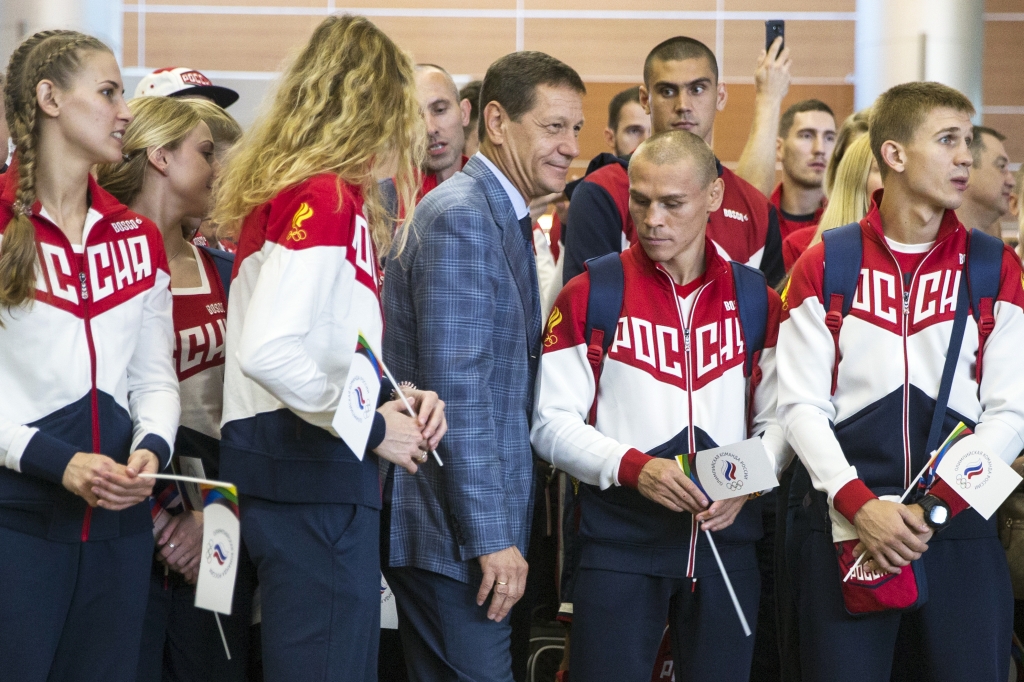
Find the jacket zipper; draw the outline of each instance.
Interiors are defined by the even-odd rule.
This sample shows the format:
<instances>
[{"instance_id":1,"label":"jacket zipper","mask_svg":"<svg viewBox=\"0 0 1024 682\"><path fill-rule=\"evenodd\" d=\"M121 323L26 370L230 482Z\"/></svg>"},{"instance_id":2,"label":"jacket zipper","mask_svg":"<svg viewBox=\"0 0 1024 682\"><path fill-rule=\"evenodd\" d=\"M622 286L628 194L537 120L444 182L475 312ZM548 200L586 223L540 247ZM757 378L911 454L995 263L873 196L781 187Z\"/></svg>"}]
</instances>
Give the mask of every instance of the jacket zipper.
<instances>
[{"instance_id":1,"label":"jacket zipper","mask_svg":"<svg viewBox=\"0 0 1024 682\"><path fill-rule=\"evenodd\" d=\"M929 256L933 253L938 244L933 244L932 248L926 253L912 273L909 285L905 285L902 270L898 261L886 242L886 249L896 266L897 278L899 282L902 307L901 333L904 359L904 374L902 408L902 436L904 456L904 477L903 488L908 487L912 478L911 468L912 464L909 437L909 355L908 346L910 302L914 286L917 281L920 270Z\"/></svg>"},{"instance_id":2,"label":"jacket zipper","mask_svg":"<svg viewBox=\"0 0 1024 682\"><path fill-rule=\"evenodd\" d=\"M83 309L83 319L90 359L91 390L90 395L92 444L93 453L99 453L101 449L97 380L97 359L91 325L88 286L83 260L79 270L79 276ZM81 535L82 542L88 541L89 537L93 507L87 506L83 520Z\"/></svg>"},{"instance_id":3,"label":"jacket zipper","mask_svg":"<svg viewBox=\"0 0 1024 682\"><path fill-rule=\"evenodd\" d=\"M675 290L674 282L668 274L661 271L669 281L670 294L672 295L684 340L685 381L687 397L688 417L687 428L689 453L695 452L695 440L693 428L692 391L691 348L690 326L692 326L693 315L703 291L710 282L706 282L696 292L690 311L689 319L684 321L678 295ZM692 590L695 590L696 581L694 577L696 546L699 535L699 529L695 514L691 516L691 528L686 577L692 580Z\"/></svg>"}]
</instances>

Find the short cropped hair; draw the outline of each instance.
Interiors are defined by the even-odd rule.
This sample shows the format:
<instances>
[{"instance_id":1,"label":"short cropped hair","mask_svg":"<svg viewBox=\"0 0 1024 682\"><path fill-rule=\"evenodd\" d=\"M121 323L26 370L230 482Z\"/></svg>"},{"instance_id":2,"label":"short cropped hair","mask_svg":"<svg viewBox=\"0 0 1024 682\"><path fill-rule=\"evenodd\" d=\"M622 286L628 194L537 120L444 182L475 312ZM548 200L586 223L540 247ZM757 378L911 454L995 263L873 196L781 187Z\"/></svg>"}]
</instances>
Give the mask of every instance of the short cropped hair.
<instances>
[{"instance_id":1,"label":"short cropped hair","mask_svg":"<svg viewBox=\"0 0 1024 682\"><path fill-rule=\"evenodd\" d=\"M631 156L629 168L632 169L638 158L660 166L671 164L687 159L692 160L695 172L699 174L701 186L706 188L718 175L717 165L714 153L702 138L688 131L682 130L670 130L652 136L642 143Z\"/></svg>"},{"instance_id":2,"label":"short cropped hair","mask_svg":"<svg viewBox=\"0 0 1024 682\"><path fill-rule=\"evenodd\" d=\"M873 104L869 133L872 152L884 177L889 169L881 155L881 147L887 140L903 144L909 144L926 117L934 109L947 108L974 116L975 108L967 97L953 88L936 82L910 82L894 86L880 95Z\"/></svg>"},{"instance_id":3,"label":"short cropped hair","mask_svg":"<svg viewBox=\"0 0 1024 682\"><path fill-rule=\"evenodd\" d=\"M655 61L677 61L702 58L706 59L714 74L715 83L717 84L719 76L717 60L713 52L703 43L693 38L682 36L677 36L668 39L654 47L648 55L645 61L643 74L645 86L649 87L652 68Z\"/></svg>"},{"instance_id":4,"label":"short cropped hair","mask_svg":"<svg viewBox=\"0 0 1024 682\"><path fill-rule=\"evenodd\" d=\"M973 126L973 138L971 148L973 163L977 167L981 162L981 153L986 150L986 146L981 136L988 135L1001 142L1007 140L1006 136L992 128L984 126L976 126Z\"/></svg>"},{"instance_id":5,"label":"short cropped hair","mask_svg":"<svg viewBox=\"0 0 1024 682\"><path fill-rule=\"evenodd\" d=\"M417 73L427 70L433 70L439 72L445 76L451 87L451 93L456 101L456 105L461 98L458 88L449 72L444 67L431 63L417 63L414 68Z\"/></svg>"},{"instance_id":6,"label":"short cropped hair","mask_svg":"<svg viewBox=\"0 0 1024 682\"><path fill-rule=\"evenodd\" d=\"M780 120L778 136L782 138L786 138L790 132L797 114L816 111L826 113L835 120L835 116L833 111L827 104L820 100L816 99L808 99L796 103L790 106L783 114Z\"/></svg>"},{"instance_id":7,"label":"short cropped hair","mask_svg":"<svg viewBox=\"0 0 1024 682\"><path fill-rule=\"evenodd\" d=\"M492 101L501 105L513 121L518 122L524 114L532 109L536 102L536 88L541 85L567 87L582 95L586 95L586 88L578 73L570 66L551 56L539 51L521 51L511 53L500 58L490 65L483 80L480 96L481 110ZM482 143L486 136L484 118L481 114L478 124L478 132Z\"/></svg>"},{"instance_id":8,"label":"short cropped hair","mask_svg":"<svg viewBox=\"0 0 1024 682\"><path fill-rule=\"evenodd\" d=\"M469 101L471 106L470 119L470 127L474 126L479 119L480 103L480 97L482 81L475 80L468 83L460 90L459 94L460 100L464 99Z\"/></svg>"},{"instance_id":9,"label":"short cropped hair","mask_svg":"<svg viewBox=\"0 0 1024 682\"><path fill-rule=\"evenodd\" d=\"M640 103L639 86L637 86L623 91L614 96L609 104L608 115L608 128L614 131L618 130L619 121L622 109L627 104L631 102Z\"/></svg>"}]
</instances>

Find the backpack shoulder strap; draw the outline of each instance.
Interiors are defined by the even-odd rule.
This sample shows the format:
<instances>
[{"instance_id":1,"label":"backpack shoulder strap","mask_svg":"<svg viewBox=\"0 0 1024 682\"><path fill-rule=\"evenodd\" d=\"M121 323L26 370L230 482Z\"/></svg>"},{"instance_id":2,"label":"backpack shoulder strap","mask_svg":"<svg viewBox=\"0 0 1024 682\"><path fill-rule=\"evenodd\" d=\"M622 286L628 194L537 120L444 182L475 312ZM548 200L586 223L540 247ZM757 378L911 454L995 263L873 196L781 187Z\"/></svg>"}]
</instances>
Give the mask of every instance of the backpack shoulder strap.
<instances>
[{"instance_id":1,"label":"backpack shoulder strap","mask_svg":"<svg viewBox=\"0 0 1024 682\"><path fill-rule=\"evenodd\" d=\"M203 246L200 246L199 249L211 257L218 272L226 298L229 294L230 286L235 256L221 250Z\"/></svg>"},{"instance_id":2,"label":"backpack shoulder strap","mask_svg":"<svg viewBox=\"0 0 1024 682\"><path fill-rule=\"evenodd\" d=\"M823 304L826 311L826 324L833 338L835 350L835 357L832 374L831 392L834 396L837 384L838 365L840 360L839 335L844 317L848 314L855 296L861 268L863 247L860 223L851 223L844 226L826 231L821 235L824 243Z\"/></svg>"},{"instance_id":3,"label":"backpack shoulder strap","mask_svg":"<svg viewBox=\"0 0 1024 682\"><path fill-rule=\"evenodd\" d=\"M596 418L597 392L601 371L603 358L615 337L624 296L624 274L620 253L613 252L585 261L585 267L589 275L590 284L586 316L585 339L588 346L587 356L593 372L595 381L595 395L590 414L590 425L594 424Z\"/></svg>"},{"instance_id":4,"label":"backpack shoulder strap","mask_svg":"<svg viewBox=\"0 0 1024 682\"><path fill-rule=\"evenodd\" d=\"M979 335L976 376L980 385L983 363L983 349L988 336L994 328L994 303L999 291L1004 246L1002 241L974 228L969 235L967 266L967 273L972 313L977 323Z\"/></svg>"},{"instance_id":5,"label":"backpack shoulder strap","mask_svg":"<svg viewBox=\"0 0 1024 682\"><path fill-rule=\"evenodd\" d=\"M751 377L756 361L756 357L763 350L765 342L768 312L768 299L766 279L761 271L737 262L730 262L736 293L738 315L747 352L744 368L744 376Z\"/></svg>"}]
</instances>

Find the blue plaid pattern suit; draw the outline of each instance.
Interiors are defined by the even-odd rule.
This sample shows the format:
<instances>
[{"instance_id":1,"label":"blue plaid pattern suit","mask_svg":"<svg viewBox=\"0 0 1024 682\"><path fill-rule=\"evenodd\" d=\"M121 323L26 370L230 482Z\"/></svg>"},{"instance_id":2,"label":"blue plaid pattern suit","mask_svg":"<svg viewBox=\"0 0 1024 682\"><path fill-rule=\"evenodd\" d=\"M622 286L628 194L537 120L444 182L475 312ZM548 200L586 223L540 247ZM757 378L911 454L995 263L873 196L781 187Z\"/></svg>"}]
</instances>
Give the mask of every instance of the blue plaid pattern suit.
<instances>
[{"instance_id":1,"label":"blue plaid pattern suit","mask_svg":"<svg viewBox=\"0 0 1024 682\"><path fill-rule=\"evenodd\" d=\"M527 243L508 196L487 165L475 156L454 176L429 193L416 208L407 244L399 256L394 248L386 268L383 298L385 314L384 359L398 381L410 380L422 389L436 391L445 403L449 429L437 450L445 465L441 468L431 459L413 476L400 467L394 467L390 537L390 566L415 567L475 585L482 577L477 557L516 545L525 557L532 510L532 454L529 439L529 423L542 327L533 243Z\"/></svg>"}]
</instances>

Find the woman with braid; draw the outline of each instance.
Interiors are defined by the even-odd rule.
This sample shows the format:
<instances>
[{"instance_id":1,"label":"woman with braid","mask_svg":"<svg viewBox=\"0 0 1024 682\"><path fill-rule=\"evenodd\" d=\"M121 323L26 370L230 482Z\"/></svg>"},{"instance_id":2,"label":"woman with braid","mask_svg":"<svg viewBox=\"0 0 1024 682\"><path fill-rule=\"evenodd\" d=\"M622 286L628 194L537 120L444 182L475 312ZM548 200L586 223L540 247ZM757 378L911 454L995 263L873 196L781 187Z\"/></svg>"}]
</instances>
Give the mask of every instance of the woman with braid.
<instances>
[{"instance_id":1,"label":"woman with braid","mask_svg":"<svg viewBox=\"0 0 1024 682\"><path fill-rule=\"evenodd\" d=\"M120 681L134 679L148 590L153 541L148 499L154 483L139 474L156 472L168 464L179 418L178 386L172 362L172 304L167 261L160 232L153 223L130 211L94 182L90 168L122 159L122 137L132 117L123 99L121 77L113 53L97 39L71 31L46 31L31 36L12 53L4 95L7 119L17 150L0 193L0 542L0 663L3 678L20 682L67 681Z\"/></svg>"}]
</instances>

